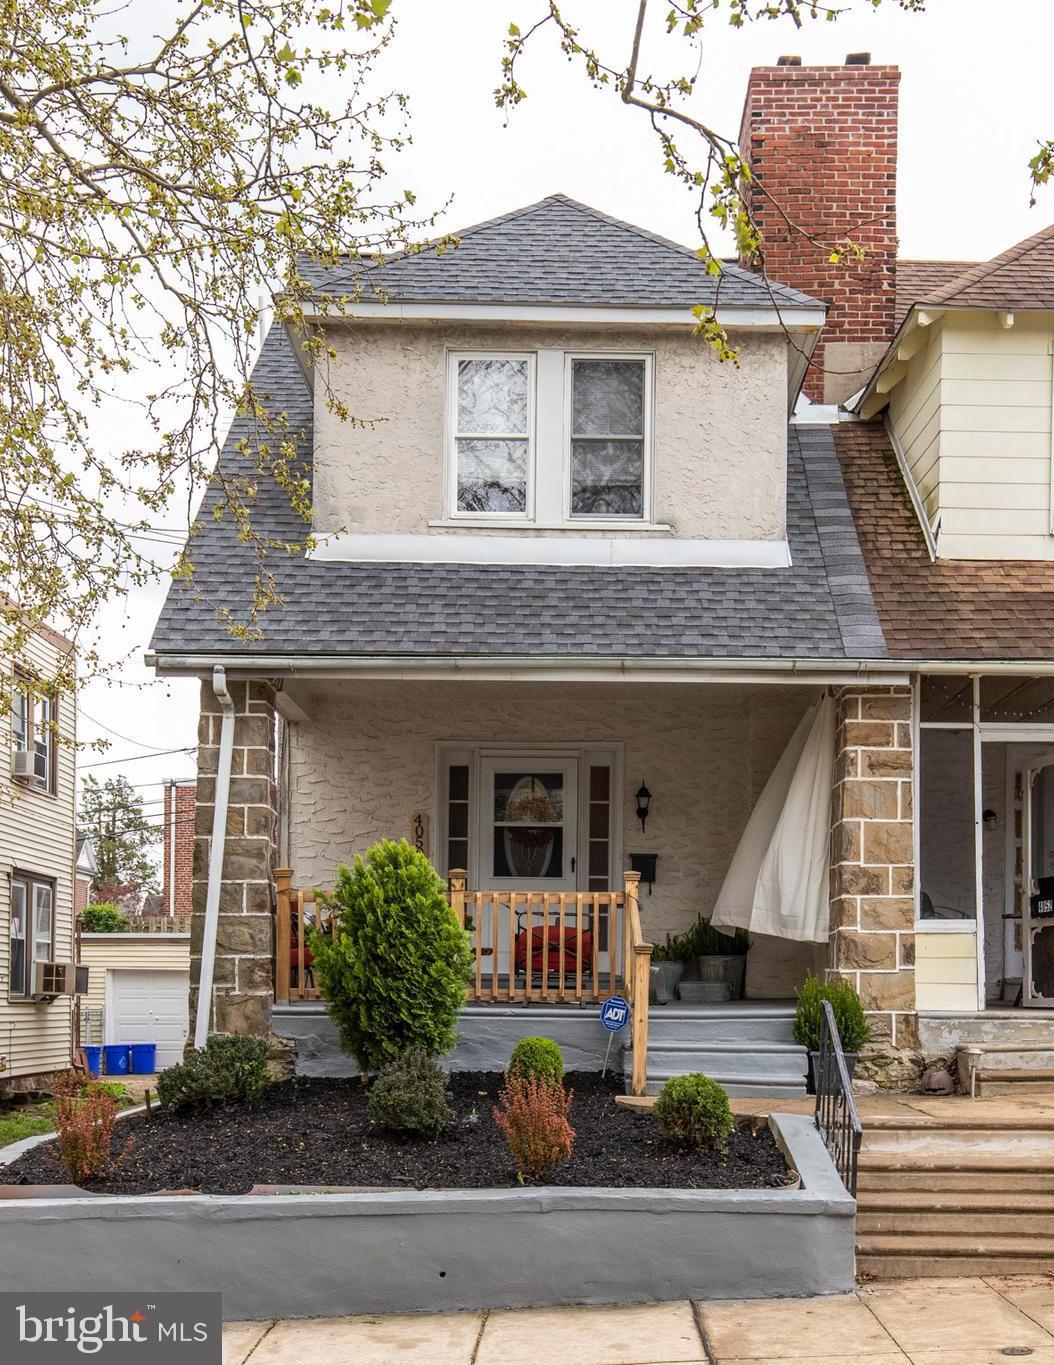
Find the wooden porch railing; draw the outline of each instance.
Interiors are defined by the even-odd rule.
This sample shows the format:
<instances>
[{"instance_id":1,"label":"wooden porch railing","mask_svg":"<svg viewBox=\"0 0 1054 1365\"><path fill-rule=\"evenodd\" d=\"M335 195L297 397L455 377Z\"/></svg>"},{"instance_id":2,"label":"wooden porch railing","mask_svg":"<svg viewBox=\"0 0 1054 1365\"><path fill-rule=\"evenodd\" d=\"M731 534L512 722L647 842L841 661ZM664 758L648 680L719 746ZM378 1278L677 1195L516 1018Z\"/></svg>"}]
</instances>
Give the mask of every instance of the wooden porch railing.
<instances>
[{"instance_id":1,"label":"wooden porch railing","mask_svg":"<svg viewBox=\"0 0 1054 1365\"><path fill-rule=\"evenodd\" d=\"M473 963L466 994L468 1002L598 1004L613 995L624 994L630 1005L634 1094L645 1093L651 944L644 941L639 914L639 872L625 872L623 890L587 892L468 891L466 871L454 868L449 875L447 898L472 945ZM330 912L311 888L293 888L291 868L276 871L276 1000L281 1003L320 999L306 934L308 925L327 933L334 928Z\"/></svg>"}]
</instances>

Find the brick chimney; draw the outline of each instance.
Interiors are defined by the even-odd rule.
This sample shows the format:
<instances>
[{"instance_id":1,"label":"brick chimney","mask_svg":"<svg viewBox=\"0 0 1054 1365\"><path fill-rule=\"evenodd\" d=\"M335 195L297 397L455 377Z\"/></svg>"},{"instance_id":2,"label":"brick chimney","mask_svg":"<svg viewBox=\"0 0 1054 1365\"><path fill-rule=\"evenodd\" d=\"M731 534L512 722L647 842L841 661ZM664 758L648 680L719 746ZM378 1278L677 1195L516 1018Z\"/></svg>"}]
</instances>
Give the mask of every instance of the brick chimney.
<instances>
[{"instance_id":1,"label":"brick chimney","mask_svg":"<svg viewBox=\"0 0 1054 1365\"><path fill-rule=\"evenodd\" d=\"M868 53L849 54L844 66L802 66L798 57L783 57L777 66L754 68L750 74L740 131L740 149L755 178L747 188L751 210L763 236L765 270L771 279L797 288L829 304L828 322L806 379L805 391L814 401L841 402L858 390L893 335L895 314L896 226L896 172L899 70L896 66L871 66ZM833 248L848 237L864 248L864 259L833 263L828 259Z\"/></svg>"},{"instance_id":2,"label":"brick chimney","mask_svg":"<svg viewBox=\"0 0 1054 1365\"><path fill-rule=\"evenodd\" d=\"M192 912L192 889L196 807L196 781L177 782L169 780L164 787L163 852L163 888L160 913L166 915L189 916Z\"/></svg>"}]
</instances>

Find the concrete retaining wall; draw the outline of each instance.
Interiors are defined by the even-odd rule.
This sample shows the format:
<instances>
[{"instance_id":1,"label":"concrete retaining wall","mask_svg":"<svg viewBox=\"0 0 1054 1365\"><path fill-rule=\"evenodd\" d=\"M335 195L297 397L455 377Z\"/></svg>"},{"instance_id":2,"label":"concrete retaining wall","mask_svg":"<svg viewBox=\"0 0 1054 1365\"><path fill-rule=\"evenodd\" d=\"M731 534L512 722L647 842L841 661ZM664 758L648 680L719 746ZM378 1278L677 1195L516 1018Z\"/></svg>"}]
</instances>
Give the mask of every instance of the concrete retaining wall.
<instances>
[{"instance_id":1,"label":"concrete retaining wall","mask_svg":"<svg viewBox=\"0 0 1054 1365\"><path fill-rule=\"evenodd\" d=\"M69 1291L221 1289L227 1320L521 1306L814 1295L849 1291L853 1286L855 1203L847 1194L808 1117L778 1116L771 1121L802 1180L801 1190L623 1190L554 1188L275 1196L93 1197L0 1202L0 1282L12 1290Z\"/></svg>"},{"instance_id":2,"label":"concrete retaining wall","mask_svg":"<svg viewBox=\"0 0 1054 1365\"><path fill-rule=\"evenodd\" d=\"M599 1007L551 1009L533 1005L529 1008L493 1006L465 1007L458 1016L458 1043L444 1062L451 1070L504 1071L516 1042L523 1037L543 1035L559 1044L567 1070L598 1071L602 1068L609 1035L599 1021ZM340 1047L337 1029L322 1005L274 1006L271 1023L273 1033L294 1043L296 1051L296 1071L298 1075L320 1077L344 1077L358 1075L358 1065ZM618 1075L621 1071L624 1032L613 1039L609 1064Z\"/></svg>"}]
</instances>

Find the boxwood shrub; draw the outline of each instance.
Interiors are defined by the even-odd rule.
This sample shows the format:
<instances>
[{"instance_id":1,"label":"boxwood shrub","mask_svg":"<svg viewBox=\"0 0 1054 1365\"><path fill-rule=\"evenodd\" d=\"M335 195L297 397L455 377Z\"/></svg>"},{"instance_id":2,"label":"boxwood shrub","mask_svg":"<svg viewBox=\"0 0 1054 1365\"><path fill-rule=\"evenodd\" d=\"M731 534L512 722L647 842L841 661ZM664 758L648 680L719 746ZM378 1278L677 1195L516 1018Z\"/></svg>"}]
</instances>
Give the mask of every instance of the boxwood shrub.
<instances>
[{"instance_id":1,"label":"boxwood shrub","mask_svg":"<svg viewBox=\"0 0 1054 1365\"><path fill-rule=\"evenodd\" d=\"M162 1104L173 1109L205 1107L226 1102L256 1100L269 1082L267 1066L272 1050L265 1039L249 1036L213 1035L202 1050L189 1050L183 1062L160 1072L157 1082L158 1098Z\"/></svg>"},{"instance_id":2,"label":"boxwood shrub","mask_svg":"<svg viewBox=\"0 0 1054 1365\"><path fill-rule=\"evenodd\" d=\"M669 1078L658 1097L653 1112L667 1138L678 1145L688 1147L725 1146L734 1126L727 1093L718 1082L700 1072Z\"/></svg>"},{"instance_id":3,"label":"boxwood shrub","mask_svg":"<svg viewBox=\"0 0 1054 1365\"><path fill-rule=\"evenodd\" d=\"M421 1049L415 1049L383 1068L371 1087L367 1103L370 1118L377 1126L405 1136L433 1137L454 1123L455 1115L450 1100L449 1078L436 1061Z\"/></svg>"},{"instance_id":4,"label":"boxwood shrub","mask_svg":"<svg viewBox=\"0 0 1054 1365\"><path fill-rule=\"evenodd\" d=\"M555 1083L561 1082L564 1074L564 1062L559 1046L552 1040L539 1036L528 1036L518 1041L512 1052L507 1074L521 1076L527 1079L537 1079Z\"/></svg>"}]
</instances>

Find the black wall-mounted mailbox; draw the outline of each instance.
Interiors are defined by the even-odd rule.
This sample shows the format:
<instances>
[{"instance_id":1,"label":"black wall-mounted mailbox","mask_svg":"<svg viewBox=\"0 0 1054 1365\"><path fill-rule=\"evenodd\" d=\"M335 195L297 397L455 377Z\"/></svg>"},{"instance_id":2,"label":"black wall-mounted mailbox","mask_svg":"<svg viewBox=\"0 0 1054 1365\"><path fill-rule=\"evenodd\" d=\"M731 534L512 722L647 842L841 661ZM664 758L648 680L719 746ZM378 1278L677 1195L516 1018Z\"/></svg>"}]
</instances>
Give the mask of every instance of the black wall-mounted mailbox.
<instances>
[{"instance_id":1,"label":"black wall-mounted mailbox","mask_svg":"<svg viewBox=\"0 0 1054 1365\"><path fill-rule=\"evenodd\" d=\"M650 896L652 884L656 881L657 853L629 853L629 861L631 870L640 873L641 882L648 885Z\"/></svg>"}]
</instances>

